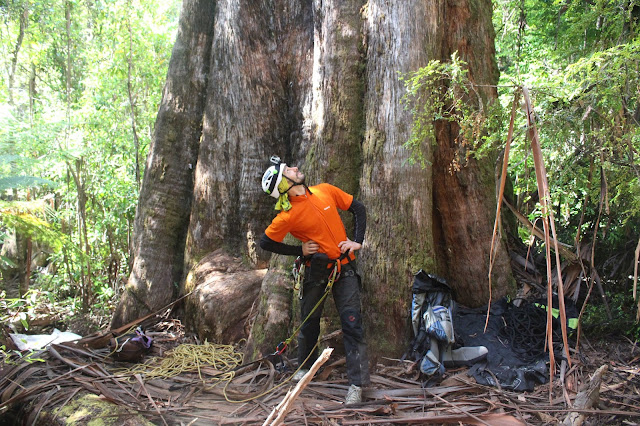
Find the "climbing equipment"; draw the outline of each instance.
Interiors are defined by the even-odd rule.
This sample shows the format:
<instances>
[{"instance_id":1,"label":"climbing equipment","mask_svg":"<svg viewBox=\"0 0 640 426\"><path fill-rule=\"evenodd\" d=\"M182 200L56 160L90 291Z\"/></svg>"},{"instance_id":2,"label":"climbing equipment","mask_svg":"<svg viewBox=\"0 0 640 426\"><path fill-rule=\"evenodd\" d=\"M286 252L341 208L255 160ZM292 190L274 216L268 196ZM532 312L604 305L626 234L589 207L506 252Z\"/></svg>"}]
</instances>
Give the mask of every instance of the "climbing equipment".
<instances>
[{"instance_id":1,"label":"climbing equipment","mask_svg":"<svg viewBox=\"0 0 640 426\"><path fill-rule=\"evenodd\" d=\"M111 356L118 361L137 362L141 361L144 356L150 351L153 341L150 337L145 334L142 328L138 326L135 330L128 330L134 333L127 333L123 335L115 337L110 340L110 345L113 349L109 356Z\"/></svg>"},{"instance_id":2,"label":"climbing equipment","mask_svg":"<svg viewBox=\"0 0 640 426\"><path fill-rule=\"evenodd\" d=\"M303 295L302 284L303 283L306 266L303 256L298 256L295 261L292 269L292 273L294 280L294 290L298 295L299 299L302 299Z\"/></svg>"},{"instance_id":3,"label":"climbing equipment","mask_svg":"<svg viewBox=\"0 0 640 426\"><path fill-rule=\"evenodd\" d=\"M271 388L245 399L237 400L231 400L227 394L227 388L233 379L236 371L240 368L243 368L249 365L259 363L270 358L274 355L269 355L265 357L243 366L238 367L233 370L229 373L230 375L223 389L223 393L227 401L231 403L244 403L259 398L272 392L283 386L290 381L294 379L298 372L302 370L302 366L307 362L314 350L312 350L305 360L301 363L296 371L284 381L276 385ZM319 345L319 341L315 343L314 349Z\"/></svg>"},{"instance_id":4,"label":"climbing equipment","mask_svg":"<svg viewBox=\"0 0 640 426\"><path fill-rule=\"evenodd\" d=\"M262 179L262 190L266 193L277 199L278 199L290 189L295 186L302 185L311 195L312 193L304 181L300 182L296 182L287 178L291 184L287 190L283 192L279 186L282 179L284 170L287 166L286 163L282 162L279 156L275 155L270 158L271 166L264 172Z\"/></svg>"},{"instance_id":5,"label":"climbing equipment","mask_svg":"<svg viewBox=\"0 0 640 426\"><path fill-rule=\"evenodd\" d=\"M409 358L420 362L420 371L426 375L437 377L444 372L443 356L455 341L452 318L452 314L455 304L451 289L443 278L420 270L415 274L412 289L413 295L411 315L413 331L415 336L403 358Z\"/></svg>"},{"instance_id":6,"label":"climbing equipment","mask_svg":"<svg viewBox=\"0 0 640 426\"><path fill-rule=\"evenodd\" d=\"M132 378L136 374L141 374L150 379L158 378L163 379L174 377L186 372L197 372L201 382L206 382L201 369L205 366L211 366L215 369L223 372L207 379L207 384L213 384L230 377L229 372L238 368L243 360L243 354L231 345L216 344L205 341L201 344L182 344L166 352L162 359L156 358L144 364L139 364L127 370L123 370L122 374L129 374Z\"/></svg>"},{"instance_id":7,"label":"climbing equipment","mask_svg":"<svg viewBox=\"0 0 640 426\"><path fill-rule=\"evenodd\" d=\"M332 289L333 285L340 277L341 261L349 255L350 251L346 251L337 260L331 260L334 264L329 276L325 290L322 296L300 325L295 329L290 337L281 342L277 345L274 353L246 365L237 367L231 371L223 391L226 401L233 403L244 403L256 399L276 390L288 382L295 379L303 369L302 368L314 352L319 343L319 339L315 344L313 348L302 363L298 367L290 377L272 388L258 394L245 399L237 400L231 400L227 394L227 387L232 381L235 373L239 368L243 368L249 365L261 362L270 358L281 356L286 350L291 342L299 332L302 326L322 303ZM305 274L306 263L309 259L305 257L298 257L294 263L293 272L295 280L294 289L297 285L300 289L300 296L302 299L302 287Z\"/></svg>"}]
</instances>

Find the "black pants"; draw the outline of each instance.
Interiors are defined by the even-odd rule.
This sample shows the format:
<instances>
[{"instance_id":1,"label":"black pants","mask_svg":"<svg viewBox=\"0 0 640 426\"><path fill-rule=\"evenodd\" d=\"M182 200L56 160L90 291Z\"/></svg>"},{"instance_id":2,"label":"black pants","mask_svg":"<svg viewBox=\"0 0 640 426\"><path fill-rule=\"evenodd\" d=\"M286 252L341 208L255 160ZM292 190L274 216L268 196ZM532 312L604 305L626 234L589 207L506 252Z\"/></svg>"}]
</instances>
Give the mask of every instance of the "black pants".
<instances>
[{"instance_id":1,"label":"black pants","mask_svg":"<svg viewBox=\"0 0 640 426\"><path fill-rule=\"evenodd\" d=\"M342 266L340 278L333 284L332 293L341 322L343 334L343 340L346 356L347 376L350 384L360 386L369 384L369 370L367 350L362 322L360 295L360 279L353 265L349 264ZM298 362L302 364L313 349L313 353L302 368L309 369L318 357L318 349L314 347L318 339L320 330L320 322L324 301L302 326L298 339ZM326 287L327 281L309 281L306 273L303 287L303 298L301 302L301 317L303 321L322 297Z\"/></svg>"}]
</instances>

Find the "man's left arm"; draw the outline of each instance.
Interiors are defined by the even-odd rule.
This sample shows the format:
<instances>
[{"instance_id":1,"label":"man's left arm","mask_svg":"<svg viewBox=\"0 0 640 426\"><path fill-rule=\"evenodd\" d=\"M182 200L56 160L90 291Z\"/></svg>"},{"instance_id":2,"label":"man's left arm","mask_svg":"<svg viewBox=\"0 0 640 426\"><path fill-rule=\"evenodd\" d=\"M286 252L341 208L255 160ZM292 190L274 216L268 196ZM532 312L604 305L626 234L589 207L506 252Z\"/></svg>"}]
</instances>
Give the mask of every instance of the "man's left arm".
<instances>
[{"instance_id":1,"label":"man's left arm","mask_svg":"<svg viewBox=\"0 0 640 426\"><path fill-rule=\"evenodd\" d=\"M354 251L359 250L362 246L366 229L366 209L364 204L354 198L348 210L354 215L354 241L348 240L339 243L339 247L342 253L344 253L349 250Z\"/></svg>"}]
</instances>

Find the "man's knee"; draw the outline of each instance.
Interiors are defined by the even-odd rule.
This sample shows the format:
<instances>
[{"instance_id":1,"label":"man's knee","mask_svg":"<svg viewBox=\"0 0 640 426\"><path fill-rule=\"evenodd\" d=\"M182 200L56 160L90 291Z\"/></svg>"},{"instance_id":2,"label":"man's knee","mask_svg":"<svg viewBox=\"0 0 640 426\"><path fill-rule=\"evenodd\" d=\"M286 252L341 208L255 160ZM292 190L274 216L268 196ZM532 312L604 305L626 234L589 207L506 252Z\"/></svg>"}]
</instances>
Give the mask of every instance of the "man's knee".
<instances>
[{"instance_id":1,"label":"man's knee","mask_svg":"<svg viewBox=\"0 0 640 426\"><path fill-rule=\"evenodd\" d=\"M362 324L362 318L360 313L356 310L349 309L342 312L340 316L343 330L343 334L354 337L361 337L363 333Z\"/></svg>"}]
</instances>

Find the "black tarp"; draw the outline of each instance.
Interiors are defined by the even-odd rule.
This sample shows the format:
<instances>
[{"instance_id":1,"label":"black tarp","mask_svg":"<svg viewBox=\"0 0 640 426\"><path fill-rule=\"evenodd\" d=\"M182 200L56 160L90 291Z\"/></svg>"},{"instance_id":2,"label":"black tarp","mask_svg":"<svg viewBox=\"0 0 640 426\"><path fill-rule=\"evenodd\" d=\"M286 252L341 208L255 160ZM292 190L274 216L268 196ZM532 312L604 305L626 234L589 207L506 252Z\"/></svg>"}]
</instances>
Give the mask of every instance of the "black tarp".
<instances>
[{"instance_id":1,"label":"black tarp","mask_svg":"<svg viewBox=\"0 0 640 426\"><path fill-rule=\"evenodd\" d=\"M532 391L536 384L545 384L548 379L548 366L549 354L545 350L546 316L546 301L536 303L523 300L518 307L503 298L492 305L486 332L484 331L487 308L471 309L458 305L454 317L454 326L456 333L456 343L463 346L485 346L488 350L487 359L470 367L468 374L474 377L478 383L497 387L496 379L501 388L518 391ZM554 354L558 360L563 356L561 342L559 321L554 319ZM575 316L575 306L567 301L567 317Z\"/></svg>"}]
</instances>

